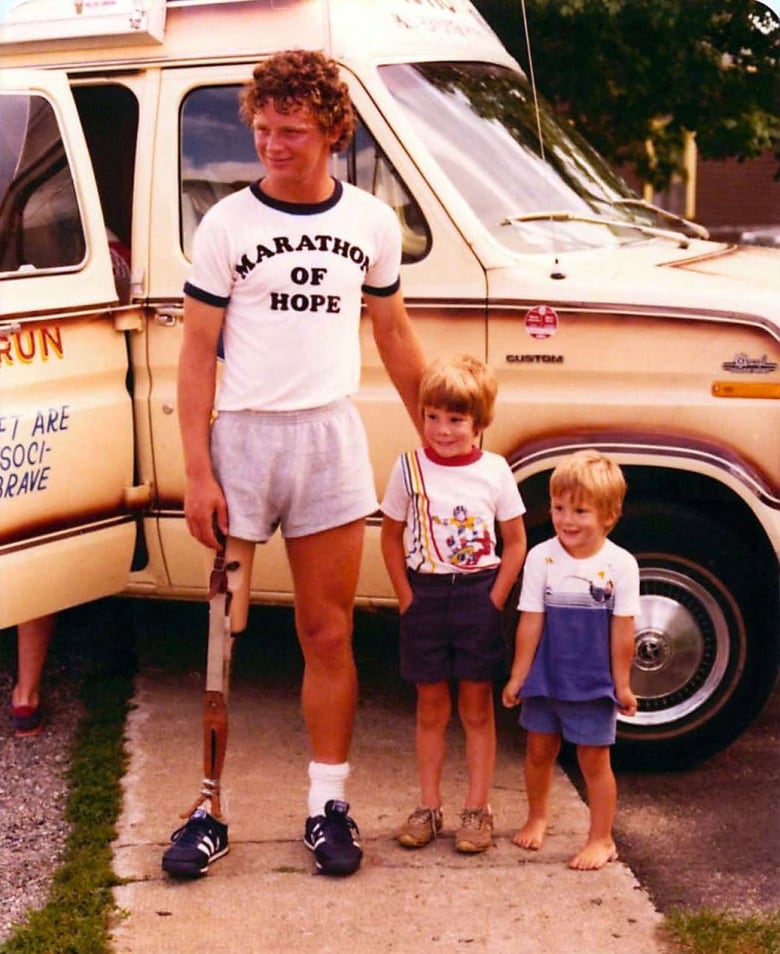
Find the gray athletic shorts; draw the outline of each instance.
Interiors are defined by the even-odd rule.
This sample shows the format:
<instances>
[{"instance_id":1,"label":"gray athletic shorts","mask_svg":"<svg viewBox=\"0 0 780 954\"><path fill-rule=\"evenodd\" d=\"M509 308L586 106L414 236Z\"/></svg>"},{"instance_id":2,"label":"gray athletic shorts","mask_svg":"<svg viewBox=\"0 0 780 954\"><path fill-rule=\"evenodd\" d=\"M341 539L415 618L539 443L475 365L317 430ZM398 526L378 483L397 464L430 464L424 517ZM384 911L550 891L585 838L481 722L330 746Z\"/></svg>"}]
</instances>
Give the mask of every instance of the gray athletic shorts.
<instances>
[{"instance_id":1,"label":"gray athletic shorts","mask_svg":"<svg viewBox=\"0 0 780 954\"><path fill-rule=\"evenodd\" d=\"M301 537L343 525L365 517L378 508L365 431L358 413L351 401L345 399L326 406L295 411L263 412L247 411L219 413L211 428L211 455L216 474L227 500L230 536L260 543L267 541L279 526L284 537Z\"/></svg>"}]
</instances>

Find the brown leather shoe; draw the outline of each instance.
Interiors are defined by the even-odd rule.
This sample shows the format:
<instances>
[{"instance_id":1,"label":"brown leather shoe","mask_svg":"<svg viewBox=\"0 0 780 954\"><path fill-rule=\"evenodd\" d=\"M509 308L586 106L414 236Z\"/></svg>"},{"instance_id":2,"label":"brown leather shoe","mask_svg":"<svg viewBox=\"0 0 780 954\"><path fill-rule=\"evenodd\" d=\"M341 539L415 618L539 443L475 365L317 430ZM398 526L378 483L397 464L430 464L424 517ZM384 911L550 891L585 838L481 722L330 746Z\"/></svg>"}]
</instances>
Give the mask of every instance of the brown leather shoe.
<instances>
[{"instance_id":1,"label":"brown leather shoe","mask_svg":"<svg viewBox=\"0 0 780 954\"><path fill-rule=\"evenodd\" d=\"M417 808L410 815L400 830L397 837L400 844L406 847L415 848L423 847L435 838L441 830L443 817L441 808L435 809L422 806Z\"/></svg>"},{"instance_id":2,"label":"brown leather shoe","mask_svg":"<svg viewBox=\"0 0 780 954\"><path fill-rule=\"evenodd\" d=\"M461 825L456 832L455 839L455 847L457 851L465 853L479 853L491 847L493 840L493 816L489 808L467 809L461 812Z\"/></svg>"}]
</instances>

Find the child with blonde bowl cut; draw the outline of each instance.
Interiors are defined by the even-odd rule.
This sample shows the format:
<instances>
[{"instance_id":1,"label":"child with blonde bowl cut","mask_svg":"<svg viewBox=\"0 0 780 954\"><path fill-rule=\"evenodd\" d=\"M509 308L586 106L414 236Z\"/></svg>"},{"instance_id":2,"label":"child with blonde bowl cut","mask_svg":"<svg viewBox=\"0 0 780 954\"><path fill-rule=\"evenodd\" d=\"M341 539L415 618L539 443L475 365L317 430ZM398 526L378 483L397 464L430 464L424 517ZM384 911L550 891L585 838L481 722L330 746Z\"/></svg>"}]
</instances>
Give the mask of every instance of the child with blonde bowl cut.
<instances>
[{"instance_id":1,"label":"child with blonde bowl cut","mask_svg":"<svg viewBox=\"0 0 780 954\"><path fill-rule=\"evenodd\" d=\"M639 611L639 567L633 556L607 538L621 514L627 484L617 463L595 450L577 451L555 468L550 481L551 513L555 536L531 548L525 565L519 603L520 613L512 671L501 697L506 708L521 704L520 724L527 730L525 776L528 804L527 820L513 838L514 845L530 850L541 849L546 831L552 775L562 738L574 744L586 787L591 821L586 844L569 862L570 869L595 870L618 858L612 832L618 793L610 759L610 746L615 742L617 715L635 716L638 703L629 683L634 647L634 618Z\"/></svg>"},{"instance_id":2,"label":"child with blonde bowl cut","mask_svg":"<svg viewBox=\"0 0 780 954\"><path fill-rule=\"evenodd\" d=\"M525 553L524 505L506 459L478 447L481 433L492 422L497 386L492 369L468 354L436 361L423 373L419 400L424 446L401 455L391 475L383 500L382 550L399 604L401 676L417 687L416 753L421 792L420 802L397 834L400 844L409 848L421 848L441 833L443 823L441 781L446 731L452 711L452 682L457 683L457 708L465 732L468 788L455 837L455 850L466 853L480 853L492 845L493 819L489 801L495 762L496 742L492 684L506 674L506 654L501 612L520 571ZM504 546L500 557L497 548L497 527Z\"/></svg>"}]
</instances>

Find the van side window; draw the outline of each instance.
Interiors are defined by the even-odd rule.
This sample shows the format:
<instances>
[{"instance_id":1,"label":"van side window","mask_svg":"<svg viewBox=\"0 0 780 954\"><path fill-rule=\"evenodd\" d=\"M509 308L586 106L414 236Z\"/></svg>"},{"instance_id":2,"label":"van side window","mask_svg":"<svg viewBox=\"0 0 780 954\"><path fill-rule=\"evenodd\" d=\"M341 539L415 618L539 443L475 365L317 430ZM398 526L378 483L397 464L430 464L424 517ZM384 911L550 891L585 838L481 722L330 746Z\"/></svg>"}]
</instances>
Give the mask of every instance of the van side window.
<instances>
[{"instance_id":1,"label":"van side window","mask_svg":"<svg viewBox=\"0 0 780 954\"><path fill-rule=\"evenodd\" d=\"M199 88L187 96L182 106L180 130L180 225L182 249L189 259L195 229L208 208L221 198L248 185L262 174L262 168L255 152L252 134L238 119L239 86ZM430 233L420 208L359 116L356 132L350 147L334 157L332 174L379 197L394 209L403 230L403 263L418 261L426 255L430 246Z\"/></svg>"},{"instance_id":2,"label":"van side window","mask_svg":"<svg viewBox=\"0 0 780 954\"><path fill-rule=\"evenodd\" d=\"M73 180L54 111L50 103L40 95L11 93L0 95L0 272L13 273L23 268L52 269L78 266L85 257L86 243Z\"/></svg>"},{"instance_id":3,"label":"van side window","mask_svg":"<svg viewBox=\"0 0 780 954\"><path fill-rule=\"evenodd\" d=\"M126 246L131 245L132 227L132 213L139 107L135 94L119 82L109 83L104 81L94 86L87 84L74 86L72 90L90 155L106 226L110 228Z\"/></svg>"},{"instance_id":4,"label":"van side window","mask_svg":"<svg viewBox=\"0 0 780 954\"><path fill-rule=\"evenodd\" d=\"M132 216L134 177L139 111L136 96L119 81L111 83L102 82L97 85L77 85L73 87L73 93L93 167L108 237L116 288L120 302L125 303L130 300Z\"/></svg>"},{"instance_id":5,"label":"van side window","mask_svg":"<svg viewBox=\"0 0 780 954\"><path fill-rule=\"evenodd\" d=\"M335 157L334 175L359 187L381 199L394 210L401 226L402 238L402 260L404 264L421 260L429 251L431 238L427 224L419 207L403 183L398 174L360 118L359 116L353 140L349 146Z\"/></svg>"}]
</instances>

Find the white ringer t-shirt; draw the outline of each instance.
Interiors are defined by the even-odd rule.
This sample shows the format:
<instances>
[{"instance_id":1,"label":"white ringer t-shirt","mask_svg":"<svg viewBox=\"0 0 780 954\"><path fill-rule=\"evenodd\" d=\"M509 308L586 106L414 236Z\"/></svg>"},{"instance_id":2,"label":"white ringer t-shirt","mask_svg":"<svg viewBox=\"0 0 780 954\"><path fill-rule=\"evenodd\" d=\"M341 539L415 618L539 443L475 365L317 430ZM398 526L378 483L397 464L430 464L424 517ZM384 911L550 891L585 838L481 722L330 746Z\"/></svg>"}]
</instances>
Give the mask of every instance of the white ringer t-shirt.
<instances>
[{"instance_id":1,"label":"white ringer t-shirt","mask_svg":"<svg viewBox=\"0 0 780 954\"><path fill-rule=\"evenodd\" d=\"M357 187L335 180L334 194L326 201L310 205L286 203L265 196L256 183L221 200L206 213L194 238L193 263L184 293L200 301L226 309L224 331L224 368L216 407L217 411L263 410L295 410L326 405L354 393L358 389L361 363L359 337L361 294L390 295L399 288L401 241L397 220L389 206Z\"/></svg>"}]
</instances>

